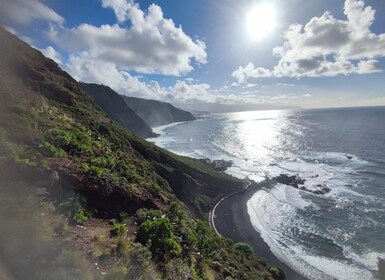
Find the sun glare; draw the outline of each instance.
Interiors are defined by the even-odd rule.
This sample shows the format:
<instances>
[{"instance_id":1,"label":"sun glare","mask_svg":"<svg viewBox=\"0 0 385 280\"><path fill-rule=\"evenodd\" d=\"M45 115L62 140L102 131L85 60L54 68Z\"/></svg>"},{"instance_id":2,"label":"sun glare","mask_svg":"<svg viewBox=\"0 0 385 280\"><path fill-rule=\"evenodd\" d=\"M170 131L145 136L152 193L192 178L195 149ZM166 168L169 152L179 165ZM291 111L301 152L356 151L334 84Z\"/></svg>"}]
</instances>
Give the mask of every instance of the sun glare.
<instances>
[{"instance_id":1,"label":"sun glare","mask_svg":"<svg viewBox=\"0 0 385 280\"><path fill-rule=\"evenodd\" d=\"M272 32L275 26L276 22L276 13L274 8L272 5L265 3L267 4L259 4L252 9L249 13L247 17L247 31L249 35L252 40L261 40Z\"/></svg>"}]
</instances>

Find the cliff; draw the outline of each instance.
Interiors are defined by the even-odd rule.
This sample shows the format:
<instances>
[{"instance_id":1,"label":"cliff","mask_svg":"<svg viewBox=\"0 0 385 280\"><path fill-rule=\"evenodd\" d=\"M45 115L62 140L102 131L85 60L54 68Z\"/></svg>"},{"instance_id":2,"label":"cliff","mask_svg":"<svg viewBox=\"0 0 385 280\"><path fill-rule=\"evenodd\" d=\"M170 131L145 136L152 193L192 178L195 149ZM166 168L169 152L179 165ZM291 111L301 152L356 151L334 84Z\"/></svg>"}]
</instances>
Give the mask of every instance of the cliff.
<instances>
[{"instance_id":1,"label":"cliff","mask_svg":"<svg viewBox=\"0 0 385 280\"><path fill-rule=\"evenodd\" d=\"M158 101L132 97L122 96L128 106L137 114L143 119L152 127L170 124L170 123L179 122L192 121L196 118L189 112L179 109L168 103Z\"/></svg>"},{"instance_id":2,"label":"cliff","mask_svg":"<svg viewBox=\"0 0 385 280\"><path fill-rule=\"evenodd\" d=\"M113 120L117 122L124 127L138 135L145 138L157 136L152 131L148 124L139 116L128 106L126 104L122 97L110 88L110 87L103 85L83 83L80 83L80 86L83 91L92 97L95 103L103 109Z\"/></svg>"},{"instance_id":3,"label":"cliff","mask_svg":"<svg viewBox=\"0 0 385 280\"><path fill-rule=\"evenodd\" d=\"M0 274L10 279L47 279L150 279L223 279L227 277L238 279L273 279L273 274L277 269L272 270L261 260L230 241L218 236L213 232L204 218L216 199L222 195L240 189L244 182L223 173L217 172L204 163L185 157L181 157L159 148L137 136L115 122L95 104L93 99L83 91L80 85L54 62L1 28L0 30L0 217L7 217L0 228L0 242L5 245L0 250Z\"/></svg>"}]
</instances>

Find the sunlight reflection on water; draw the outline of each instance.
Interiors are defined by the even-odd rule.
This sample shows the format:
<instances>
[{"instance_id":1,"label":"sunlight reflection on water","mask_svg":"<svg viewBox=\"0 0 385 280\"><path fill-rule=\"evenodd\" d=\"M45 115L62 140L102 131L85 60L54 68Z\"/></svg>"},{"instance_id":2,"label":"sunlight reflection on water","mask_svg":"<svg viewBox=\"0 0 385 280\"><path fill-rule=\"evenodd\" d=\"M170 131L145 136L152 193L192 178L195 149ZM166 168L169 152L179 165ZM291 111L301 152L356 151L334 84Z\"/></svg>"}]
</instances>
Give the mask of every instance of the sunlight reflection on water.
<instances>
[{"instance_id":1,"label":"sunlight reflection on water","mask_svg":"<svg viewBox=\"0 0 385 280\"><path fill-rule=\"evenodd\" d=\"M272 157L276 157L272 153L273 147L279 145L279 137L280 131L285 124L283 121L285 117L288 113L285 111L279 111L275 110L273 111L259 111L234 113L230 114L231 124L236 123L235 127L229 130L230 134L226 135L226 139L236 139L239 144L236 149L241 158L255 162L266 164L272 161Z\"/></svg>"}]
</instances>

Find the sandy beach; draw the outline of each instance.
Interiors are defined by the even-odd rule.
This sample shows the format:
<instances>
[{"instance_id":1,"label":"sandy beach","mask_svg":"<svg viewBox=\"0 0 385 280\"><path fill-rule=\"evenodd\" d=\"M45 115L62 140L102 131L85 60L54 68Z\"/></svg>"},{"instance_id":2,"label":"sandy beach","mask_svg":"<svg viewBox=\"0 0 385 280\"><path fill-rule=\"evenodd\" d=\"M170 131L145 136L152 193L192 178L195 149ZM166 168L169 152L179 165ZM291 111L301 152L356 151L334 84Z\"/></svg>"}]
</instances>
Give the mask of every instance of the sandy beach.
<instances>
[{"instance_id":1,"label":"sandy beach","mask_svg":"<svg viewBox=\"0 0 385 280\"><path fill-rule=\"evenodd\" d=\"M293 270L284 263L274 256L269 247L263 240L258 232L256 231L251 223L247 210L247 202L255 192L258 184L252 184L246 191L238 193L227 198L217 205L214 215L214 221L217 231L223 236L231 239L237 242L245 242L251 245L258 256L265 258L268 263L271 264L277 265L283 269L288 279L293 280L307 279Z\"/></svg>"}]
</instances>

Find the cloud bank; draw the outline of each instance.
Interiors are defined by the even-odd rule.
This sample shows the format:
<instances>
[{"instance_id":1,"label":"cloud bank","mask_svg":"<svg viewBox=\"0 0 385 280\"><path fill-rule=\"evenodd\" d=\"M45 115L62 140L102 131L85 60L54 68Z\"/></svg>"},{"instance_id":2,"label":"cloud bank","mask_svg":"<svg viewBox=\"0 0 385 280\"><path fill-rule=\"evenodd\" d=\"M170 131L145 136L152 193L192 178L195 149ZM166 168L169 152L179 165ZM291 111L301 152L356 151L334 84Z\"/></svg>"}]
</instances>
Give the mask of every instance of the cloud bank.
<instances>
[{"instance_id":1,"label":"cloud bank","mask_svg":"<svg viewBox=\"0 0 385 280\"><path fill-rule=\"evenodd\" d=\"M157 74L177 76L188 73L194 69L193 63L202 64L207 62L206 44L200 40L194 40L183 32L182 27L176 27L172 20L164 18L162 10L158 5L152 4L146 12L140 9L138 4L125 0L104 0L102 3L104 7L114 9L118 22L131 21L131 27L122 27L118 24L110 25L103 25L99 27L88 24L84 24L70 29L58 26L52 26L49 35L51 39L62 48L73 53L70 59L72 63L77 63L73 67L79 70L84 69L79 63L85 64L94 61L115 64L117 68L147 74ZM79 76L84 75L78 71Z\"/></svg>"},{"instance_id":2,"label":"cloud bank","mask_svg":"<svg viewBox=\"0 0 385 280\"><path fill-rule=\"evenodd\" d=\"M272 69L268 69L261 67L256 67L252 62L244 67L241 66L231 74L240 83L246 82L248 78L291 77L315 77L344 75L373 73L381 71L380 64L377 59L385 56L385 34L374 34L370 29L375 17L375 10L368 6L365 7L364 1L358 0L346 0L344 4L344 13L347 19L343 20L337 19L328 11L319 17L314 17L304 26L298 24L294 24L290 26L284 37L285 40L283 44L273 49L273 55L279 58L278 64Z\"/></svg>"},{"instance_id":3,"label":"cloud bank","mask_svg":"<svg viewBox=\"0 0 385 280\"><path fill-rule=\"evenodd\" d=\"M42 3L38 0L0 0L0 24L9 24L10 22L18 24L23 25L27 24L35 20L41 20L62 25L65 21L64 18L46 5Z\"/></svg>"}]
</instances>

